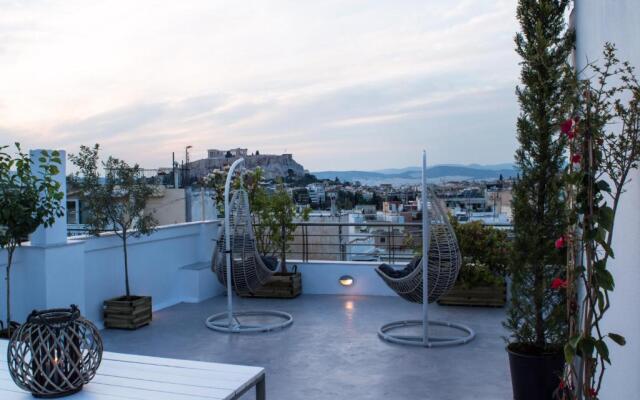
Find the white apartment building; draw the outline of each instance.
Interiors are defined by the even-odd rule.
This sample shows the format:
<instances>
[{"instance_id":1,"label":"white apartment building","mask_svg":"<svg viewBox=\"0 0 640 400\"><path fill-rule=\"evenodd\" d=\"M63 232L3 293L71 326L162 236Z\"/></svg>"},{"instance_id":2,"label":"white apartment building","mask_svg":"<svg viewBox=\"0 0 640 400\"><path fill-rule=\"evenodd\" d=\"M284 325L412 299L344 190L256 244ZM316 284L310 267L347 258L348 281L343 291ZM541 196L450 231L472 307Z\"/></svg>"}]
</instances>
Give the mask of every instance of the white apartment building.
<instances>
[{"instance_id":1,"label":"white apartment building","mask_svg":"<svg viewBox=\"0 0 640 400\"><path fill-rule=\"evenodd\" d=\"M324 186L319 184L310 184L306 186L309 194L309 199L312 204L323 204L326 200L326 194Z\"/></svg>"}]
</instances>

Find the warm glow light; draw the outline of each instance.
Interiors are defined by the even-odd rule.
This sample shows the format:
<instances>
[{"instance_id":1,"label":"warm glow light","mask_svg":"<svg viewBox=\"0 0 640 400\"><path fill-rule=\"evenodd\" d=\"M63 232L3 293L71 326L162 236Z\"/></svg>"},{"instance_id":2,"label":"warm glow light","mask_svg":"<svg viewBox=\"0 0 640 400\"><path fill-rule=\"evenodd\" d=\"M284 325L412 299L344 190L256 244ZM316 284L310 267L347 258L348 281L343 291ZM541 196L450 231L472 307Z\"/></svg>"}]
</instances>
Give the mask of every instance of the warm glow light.
<instances>
[{"instance_id":1,"label":"warm glow light","mask_svg":"<svg viewBox=\"0 0 640 400\"><path fill-rule=\"evenodd\" d=\"M352 311L354 309L354 305L352 301L347 301L345 304L345 309L349 311Z\"/></svg>"},{"instance_id":2,"label":"warm glow light","mask_svg":"<svg viewBox=\"0 0 640 400\"><path fill-rule=\"evenodd\" d=\"M340 276L339 283L343 286L351 286L353 285L355 281L353 277L346 275L341 277Z\"/></svg>"}]
</instances>

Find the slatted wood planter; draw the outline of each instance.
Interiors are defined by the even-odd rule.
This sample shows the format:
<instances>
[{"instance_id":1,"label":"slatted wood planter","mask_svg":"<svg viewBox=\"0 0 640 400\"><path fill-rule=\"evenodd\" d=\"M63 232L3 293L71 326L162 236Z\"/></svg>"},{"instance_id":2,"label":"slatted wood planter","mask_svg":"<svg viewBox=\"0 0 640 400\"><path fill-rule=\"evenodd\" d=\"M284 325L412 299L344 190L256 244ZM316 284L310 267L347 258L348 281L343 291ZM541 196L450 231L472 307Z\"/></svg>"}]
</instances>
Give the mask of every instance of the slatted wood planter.
<instances>
[{"instance_id":1,"label":"slatted wood planter","mask_svg":"<svg viewBox=\"0 0 640 400\"><path fill-rule=\"evenodd\" d=\"M302 281L300 272L294 273L278 273L274 274L268 283L264 285L257 291L248 297L271 298L294 298L298 296L302 293Z\"/></svg>"},{"instance_id":2,"label":"slatted wood planter","mask_svg":"<svg viewBox=\"0 0 640 400\"><path fill-rule=\"evenodd\" d=\"M506 285L481 286L470 288L465 288L457 282L456 284L448 293L444 295L438 300L438 304L445 305L468 306L491 307L503 307L506 303Z\"/></svg>"},{"instance_id":3,"label":"slatted wood planter","mask_svg":"<svg viewBox=\"0 0 640 400\"><path fill-rule=\"evenodd\" d=\"M133 330L149 324L152 320L152 298L148 296L122 296L104 302L104 324L106 328L126 329Z\"/></svg>"}]
</instances>

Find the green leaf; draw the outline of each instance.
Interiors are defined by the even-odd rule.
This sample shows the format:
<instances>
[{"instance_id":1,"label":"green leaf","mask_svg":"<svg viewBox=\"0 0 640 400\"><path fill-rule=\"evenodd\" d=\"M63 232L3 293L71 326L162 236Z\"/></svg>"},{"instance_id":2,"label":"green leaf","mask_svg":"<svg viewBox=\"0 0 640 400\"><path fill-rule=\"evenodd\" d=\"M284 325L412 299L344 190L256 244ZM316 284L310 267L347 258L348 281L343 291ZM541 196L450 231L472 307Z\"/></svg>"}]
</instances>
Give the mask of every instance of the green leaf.
<instances>
[{"instance_id":1,"label":"green leaf","mask_svg":"<svg viewBox=\"0 0 640 400\"><path fill-rule=\"evenodd\" d=\"M614 213L611 207L605 206L598 210L598 224L602 227L608 231L611 231L613 225L614 217Z\"/></svg>"},{"instance_id":2,"label":"green leaf","mask_svg":"<svg viewBox=\"0 0 640 400\"><path fill-rule=\"evenodd\" d=\"M589 336L582 339L579 344L579 348L581 349L583 355L585 355L590 356L593 352L595 341L593 337Z\"/></svg>"},{"instance_id":3,"label":"green leaf","mask_svg":"<svg viewBox=\"0 0 640 400\"><path fill-rule=\"evenodd\" d=\"M604 311L605 303L605 299L604 295L602 291L598 291L597 294L597 302L599 310L602 314Z\"/></svg>"},{"instance_id":4,"label":"green leaf","mask_svg":"<svg viewBox=\"0 0 640 400\"><path fill-rule=\"evenodd\" d=\"M564 351L565 359L566 363L572 363L575 355L575 351L573 347L568 343L564 346Z\"/></svg>"},{"instance_id":5,"label":"green leaf","mask_svg":"<svg viewBox=\"0 0 640 400\"><path fill-rule=\"evenodd\" d=\"M604 269L595 269L595 275L599 286L604 289L609 291L613 291L615 286L614 279L612 275L608 270Z\"/></svg>"},{"instance_id":6,"label":"green leaf","mask_svg":"<svg viewBox=\"0 0 640 400\"><path fill-rule=\"evenodd\" d=\"M609 192L610 192L610 185L604 180L598 180L596 184L598 189L602 191Z\"/></svg>"},{"instance_id":7,"label":"green leaf","mask_svg":"<svg viewBox=\"0 0 640 400\"><path fill-rule=\"evenodd\" d=\"M595 347L598 353L602 358L605 361L610 364L611 364L610 360L609 359L609 351L608 347L604 341L600 340L599 340L595 342Z\"/></svg>"},{"instance_id":8,"label":"green leaf","mask_svg":"<svg viewBox=\"0 0 640 400\"><path fill-rule=\"evenodd\" d=\"M622 336L618 334L614 333L609 333L608 336L616 343L621 346L627 345L626 344L626 339Z\"/></svg>"}]
</instances>

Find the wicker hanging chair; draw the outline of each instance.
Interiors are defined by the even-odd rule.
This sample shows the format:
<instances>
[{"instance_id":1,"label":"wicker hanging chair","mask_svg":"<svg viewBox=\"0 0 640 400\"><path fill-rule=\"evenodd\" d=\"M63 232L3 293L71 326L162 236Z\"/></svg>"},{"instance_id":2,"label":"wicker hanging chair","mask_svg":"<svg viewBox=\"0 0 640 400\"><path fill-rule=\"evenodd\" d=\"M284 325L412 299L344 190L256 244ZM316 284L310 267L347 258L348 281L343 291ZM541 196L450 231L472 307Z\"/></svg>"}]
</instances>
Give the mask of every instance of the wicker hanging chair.
<instances>
[{"instance_id":1,"label":"wicker hanging chair","mask_svg":"<svg viewBox=\"0 0 640 400\"><path fill-rule=\"evenodd\" d=\"M261 286L268 282L277 269L277 262L267 263L258 252L254 233L247 192L243 189L238 189L233 193L230 203L231 259L232 265L233 287L235 292L239 295L249 296L254 294ZM220 227L212 255L212 269L222 285L226 285L226 264L224 254L225 233L224 227Z\"/></svg>"},{"instance_id":2,"label":"wicker hanging chair","mask_svg":"<svg viewBox=\"0 0 640 400\"><path fill-rule=\"evenodd\" d=\"M451 289L455 282L461 266L461 256L455 234L448 220L448 216L432 194L432 199L430 213L430 236L428 261L428 302L432 303ZM413 268L409 266L403 270L393 271L387 266L378 266L376 271L386 284L400 296L410 302L423 303L423 263L421 258L418 265Z\"/></svg>"}]
</instances>

